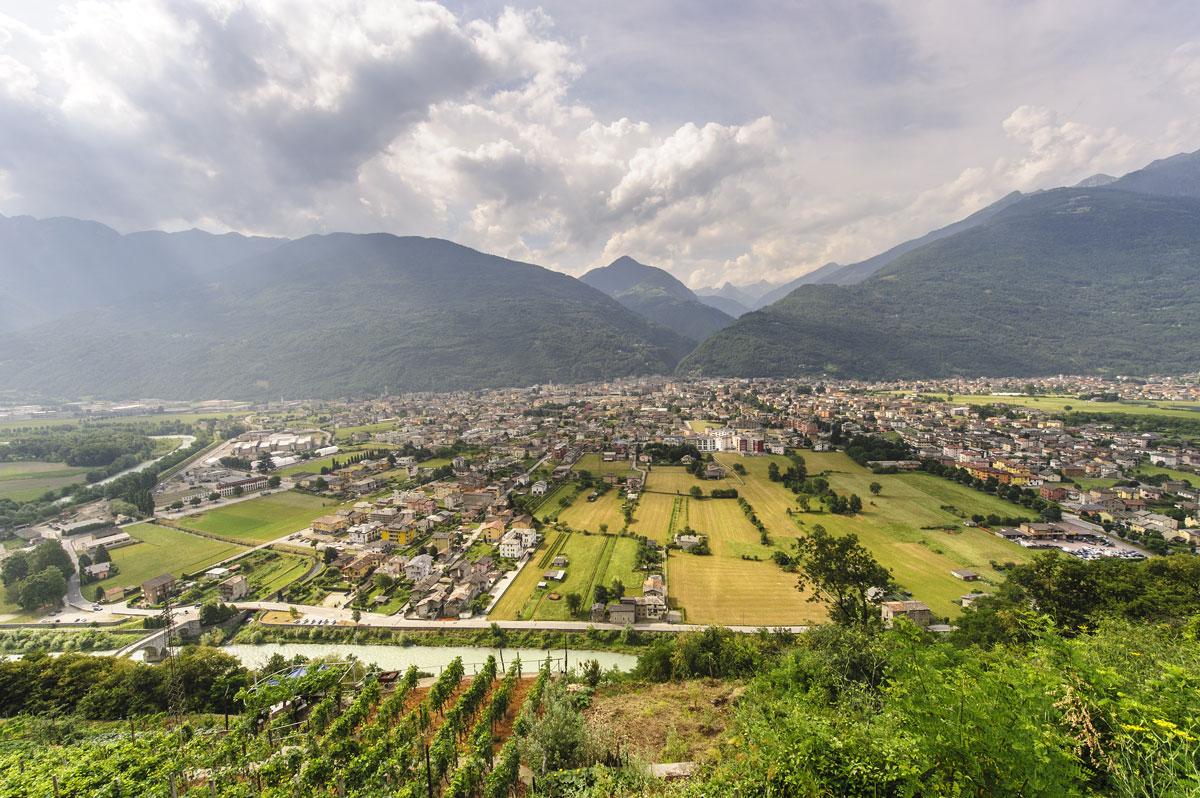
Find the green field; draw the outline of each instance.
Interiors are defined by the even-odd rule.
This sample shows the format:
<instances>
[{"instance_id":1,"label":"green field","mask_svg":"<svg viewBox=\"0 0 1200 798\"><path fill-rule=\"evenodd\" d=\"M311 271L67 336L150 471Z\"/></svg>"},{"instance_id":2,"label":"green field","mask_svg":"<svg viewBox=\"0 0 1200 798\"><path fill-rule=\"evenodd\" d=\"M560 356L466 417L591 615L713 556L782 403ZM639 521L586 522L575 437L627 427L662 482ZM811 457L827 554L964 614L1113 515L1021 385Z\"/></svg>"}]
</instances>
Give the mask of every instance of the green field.
<instances>
[{"instance_id":1,"label":"green field","mask_svg":"<svg viewBox=\"0 0 1200 798\"><path fill-rule=\"evenodd\" d=\"M552 582L546 590L538 590L537 585L551 566L538 566L544 546L523 569L491 614L492 618L530 620L569 620L569 614L565 596L574 591L584 597L584 607L590 607L594 586L603 580L618 540L617 535L587 535L578 532L565 535L565 542L554 553L566 555L569 560L566 579L560 583ZM551 532L548 536L548 545L555 545L559 533ZM549 599L549 593L557 593L561 598L554 600Z\"/></svg>"},{"instance_id":2,"label":"green field","mask_svg":"<svg viewBox=\"0 0 1200 798\"><path fill-rule=\"evenodd\" d=\"M686 495L693 486L699 486L706 494L715 488L738 487L731 475L721 480L706 480L697 478L691 474L682 466L653 466L649 473L646 484L646 492L668 493Z\"/></svg>"},{"instance_id":3,"label":"green field","mask_svg":"<svg viewBox=\"0 0 1200 798\"><path fill-rule=\"evenodd\" d=\"M7 430L18 430L68 426L92 426L110 424L134 424L146 422L155 423L165 421L177 421L183 424L194 424L199 421L209 419L223 419L242 414L227 412L216 412L212 413L169 413L121 416L102 418L61 418L34 420L6 421L0 423L0 432Z\"/></svg>"},{"instance_id":4,"label":"green field","mask_svg":"<svg viewBox=\"0 0 1200 798\"><path fill-rule=\"evenodd\" d=\"M341 505L331 500L291 491L287 491L235 503L202 513L181 518L177 522L181 527L223 536L250 544L264 543L304 529L317 517L334 512Z\"/></svg>"},{"instance_id":5,"label":"green field","mask_svg":"<svg viewBox=\"0 0 1200 798\"><path fill-rule=\"evenodd\" d=\"M765 478L769 461L774 459L784 468L784 458L746 458L742 460L749 473L740 489L774 537L788 537L819 523L834 534L854 533L893 574L897 582L942 615L952 616L960 612L955 600L973 589L988 590L986 582L967 584L949 574L960 567L975 570L988 581L998 584L1004 577L989 564L1029 561L1033 553L981 529L961 526L962 520L974 514L1031 517L1029 510L933 475L918 473L874 475L841 453L803 452L810 476L825 472L832 488L842 495L857 493L864 502L864 512L852 517L816 511L788 516L787 509L797 507L795 497L784 487ZM880 496L870 495L869 483L878 481L883 488ZM954 532L921 528L956 524Z\"/></svg>"},{"instance_id":6,"label":"green field","mask_svg":"<svg viewBox=\"0 0 1200 798\"><path fill-rule=\"evenodd\" d=\"M673 607L683 608L685 622L699 624L714 623L757 626L796 625L819 622L825 619L825 608L806 600L806 595L796 590L797 575L783 571L769 559L774 548L760 544L758 531L752 526L736 501L731 499L688 499L687 504L688 524L696 531L708 536L711 554L702 556L672 550L668 563L668 593ZM771 542L783 548L784 541L777 538ZM742 557L759 557L757 562Z\"/></svg>"},{"instance_id":7,"label":"green field","mask_svg":"<svg viewBox=\"0 0 1200 798\"><path fill-rule=\"evenodd\" d=\"M563 510L559 503L561 499L573 497L578 492L579 486L576 482L566 482L557 486L543 497L541 502L533 512L533 516L540 521L544 521L550 516Z\"/></svg>"},{"instance_id":8,"label":"green field","mask_svg":"<svg viewBox=\"0 0 1200 798\"><path fill-rule=\"evenodd\" d=\"M687 422L687 426L694 432L703 433L711 429L726 426L721 422L706 420L691 420Z\"/></svg>"},{"instance_id":9,"label":"green field","mask_svg":"<svg viewBox=\"0 0 1200 798\"><path fill-rule=\"evenodd\" d=\"M1189 482L1193 486L1200 486L1200 475L1192 473L1155 465L1146 464L1139 467L1135 475L1145 475L1149 476L1158 475L1164 475L1173 480L1184 480Z\"/></svg>"},{"instance_id":10,"label":"green field","mask_svg":"<svg viewBox=\"0 0 1200 798\"><path fill-rule=\"evenodd\" d=\"M624 525L624 516L622 510L623 499L620 491L615 487L610 489L594 501L587 501L587 492L581 492L571 506L564 509L559 513L558 520L570 527L576 529L599 533L605 530L600 529L600 524L606 524L608 532L617 533Z\"/></svg>"},{"instance_id":11,"label":"green field","mask_svg":"<svg viewBox=\"0 0 1200 798\"><path fill-rule=\"evenodd\" d=\"M1060 415L1068 412L1121 413L1132 415L1150 415L1190 419L1200 419L1200 402L1144 401L1097 402L1083 400L1068 396L1007 396L964 394L955 394L950 403L958 405L969 405L1002 404L1017 407L1035 408L1051 414ZM946 400L946 394L921 394L927 396Z\"/></svg>"},{"instance_id":12,"label":"green field","mask_svg":"<svg viewBox=\"0 0 1200 798\"><path fill-rule=\"evenodd\" d=\"M0 462L0 499L7 499L17 502L31 501L40 498L47 490L57 490L72 484L84 482L84 476L89 469L80 467L72 467L62 463L49 463L30 461L18 461L14 462Z\"/></svg>"},{"instance_id":13,"label":"green field","mask_svg":"<svg viewBox=\"0 0 1200 798\"><path fill-rule=\"evenodd\" d=\"M313 558L287 552L281 552L268 549L262 549L251 552L226 566L240 565L242 574L247 577L250 588L249 599L266 600L307 573ZM203 589L199 595L185 598L198 602L217 597L219 594L215 583Z\"/></svg>"},{"instance_id":14,"label":"green field","mask_svg":"<svg viewBox=\"0 0 1200 798\"><path fill-rule=\"evenodd\" d=\"M353 455L361 451L361 447L349 447L333 455L302 460L295 464L279 469L276 473L282 476L289 476L299 473L308 473L319 474L322 467L331 467L334 460L344 463Z\"/></svg>"},{"instance_id":15,"label":"green field","mask_svg":"<svg viewBox=\"0 0 1200 798\"><path fill-rule=\"evenodd\" d=\"M241 546L198 536L148 522L125 527L124 531L143 542L112 550L110 554L119 571L116 575L82 588L85 597L92 598L97 584L106 589L119 586L136 587L146 580L165 573L177 576L202 570L215 563L234 556L246 549Z\"/></svg>"},{"instance_id":16,"label":"green field","mask_svg":"<svg viewBox=\"0 0 1200 798\"><path fill-rule=\"evenodd\" d=\"M678 498L671 495L649 492L643 492L639 497L634 513L634 521L630 528L632 532L662 543L668 543L668 532L674 505Z\"/></svg>"},{"instance_id":17,"label":"green field","mask_svg":"<svg viewBox=\"0 0 1200 798\"><path fill-rule=\"evenodd\" d=\"M630 460L626 458L613 461L605 461L601 454L589 453L581 456L573 466L573 471L589 471L593 476L600 477L608 475L614 475L618 477L624 477L638 473L631 466Z\"/></svg>"}]
</instances>

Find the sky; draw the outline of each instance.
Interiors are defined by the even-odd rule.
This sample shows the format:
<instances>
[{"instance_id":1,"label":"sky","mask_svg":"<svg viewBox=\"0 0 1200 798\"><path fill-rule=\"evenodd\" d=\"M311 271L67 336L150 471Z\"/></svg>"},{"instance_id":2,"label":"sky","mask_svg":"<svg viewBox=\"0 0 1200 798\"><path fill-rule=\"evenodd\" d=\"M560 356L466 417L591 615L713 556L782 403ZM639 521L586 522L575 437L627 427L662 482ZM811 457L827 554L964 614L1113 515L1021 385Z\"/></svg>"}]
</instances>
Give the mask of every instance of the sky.
<instances>
[{"instance_id":1,"label":"sky","mask_svg":"<svg viewBox=\"0 0 1200 798\"><path fill-rule=\"evenodd\" d=\"M1041 2L854 2L554 0L535 5L469 0L254 0L0 0L0 214L92 218L122 230L199 228L294 237L335 230L433 236L577 275L625 254L668 270L692 287L786 281L831 261L851 263L963 217L1008 193L1068 185L1099 172L1119 175L1171 154L1200 149L1200 3L1101 0Z\"/></svg>"}]
</instances>

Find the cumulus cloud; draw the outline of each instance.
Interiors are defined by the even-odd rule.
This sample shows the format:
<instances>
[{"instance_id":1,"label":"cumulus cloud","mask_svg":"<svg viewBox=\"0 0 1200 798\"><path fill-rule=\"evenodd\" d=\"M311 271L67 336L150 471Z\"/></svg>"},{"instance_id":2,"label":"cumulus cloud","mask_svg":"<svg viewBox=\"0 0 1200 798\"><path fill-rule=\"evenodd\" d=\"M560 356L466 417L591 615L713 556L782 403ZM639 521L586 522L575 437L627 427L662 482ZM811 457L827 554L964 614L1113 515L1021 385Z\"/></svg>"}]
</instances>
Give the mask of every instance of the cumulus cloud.
<instances>
[{"instance_id":1,"label":"cumulus cloud","mask_svg":"<svg viewBox=\"0 0 1200 798\"><path fill-rule=\"evenodd\" d=\"M831 260L851 262L969 214L1006 193L1073 182L1093 172L1131 169L1199 135L1198 24L1162 24L1141 38L1123 35L1139 10L1123 0L1106 0L1085 21L1052 5L1032 3L999 19L992 5L952 4L939 8L865 1L844 8L800 7L782 19L777 7L750 3L736 12L688 4L584 11L575 3L546 0L542 9L505 8L464 0L452 10L435 0L65 0L54 24L35 27L0 14L0 212L93 217L122 229L192 226L291 235L334 229L434 235L574 273L627 253L669 269L692 285L788 279ZM1062 74L1067 91L1047 91L1047 74Z\"/></svg>"}]
</instances>

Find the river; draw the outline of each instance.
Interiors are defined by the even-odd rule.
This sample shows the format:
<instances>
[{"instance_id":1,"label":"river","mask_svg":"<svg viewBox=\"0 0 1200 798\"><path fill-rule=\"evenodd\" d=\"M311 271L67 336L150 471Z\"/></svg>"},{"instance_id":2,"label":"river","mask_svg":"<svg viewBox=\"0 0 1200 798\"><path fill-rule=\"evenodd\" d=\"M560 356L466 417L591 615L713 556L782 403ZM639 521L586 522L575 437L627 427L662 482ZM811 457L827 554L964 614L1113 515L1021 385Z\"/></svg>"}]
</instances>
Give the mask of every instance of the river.
<instances>
[{"instance_id":1,"label":"river","mask_svg":"<svg viewBox=\"0 0 1200 798\"><path fill-rule=\"evenodd\" d=\"M454 658L461 656L468 674L483 664L490 654L500 659L499 650L480 647L450 646L406 646L352 644L293 643L265 643L260 645L246 644L234 644L223 646L221 650L239 659L246 667L255 668L263 666L271 656L277 653L289 659L298 654L310 658L331 656L345 658L353 655L362 662L374 664L385 670L402 670L414 664L421 670L436 674ZM632 670L637 660L636 655L608 652L569 649L566 653L568 665L573 668L585 660L596 659L605 671L615 667L623 671ZM526 671L532 671L549 656L554 660L552 667L561 670L564 653L562 649L551 650L520 648L505 648L503 652L504 663L509 664L518 656L527 666Z\"/></svg>"}]
</instances>

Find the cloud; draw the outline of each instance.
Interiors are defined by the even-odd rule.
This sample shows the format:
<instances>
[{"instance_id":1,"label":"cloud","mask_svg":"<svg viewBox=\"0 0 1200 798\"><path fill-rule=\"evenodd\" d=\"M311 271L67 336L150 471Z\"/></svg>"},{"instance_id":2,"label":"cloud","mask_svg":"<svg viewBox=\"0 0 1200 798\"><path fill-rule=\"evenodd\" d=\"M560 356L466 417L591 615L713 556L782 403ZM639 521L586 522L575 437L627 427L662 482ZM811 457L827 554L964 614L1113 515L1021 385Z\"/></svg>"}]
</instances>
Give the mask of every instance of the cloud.
<instances>
[{"instance_id":1,"label":"cloud","mask_svg":"<svg viewBox=\"0 0 1200 798\"><path fill-rule=\"evenodd\" d=\"M199 226L288 235L335 229L439 236L576 274L626 253L664 267L692 285L788 279L830 261L853 262L970 213L1010 191L1053 187L1101 170L1116 173L1200 143L1200 21L1185 2L1152 16L1127 0L1099 0L1086 16L1054 3L993 4L800 3L783 14L777 4L750 1L736 9L683 2L590 8L565 0L546 0L537 8L498 7L493 0L461 0L452 7L428 0L64 0L54 21L36 28L0 14L0 212L93 217L122 229Z\"/></svg>"}]
</instances>

